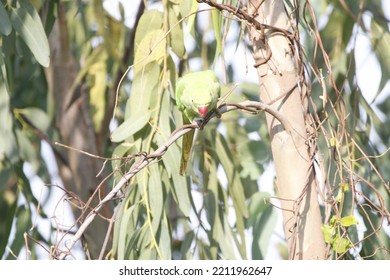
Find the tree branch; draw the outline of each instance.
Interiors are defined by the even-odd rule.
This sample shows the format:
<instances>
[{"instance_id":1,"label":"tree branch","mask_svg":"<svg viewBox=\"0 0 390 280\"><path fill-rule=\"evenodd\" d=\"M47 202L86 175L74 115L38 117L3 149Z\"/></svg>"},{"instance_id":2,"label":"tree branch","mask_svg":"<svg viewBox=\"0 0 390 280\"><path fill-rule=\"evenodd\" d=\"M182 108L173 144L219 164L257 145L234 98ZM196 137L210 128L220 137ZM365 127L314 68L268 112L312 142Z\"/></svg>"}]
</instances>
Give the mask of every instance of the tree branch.
<instances>
[{"instance_id":1,"label":"tree branch","mask_svg":"<svg viewBox=\"0 0 390 280\"><path fill-rule=\"evenodd\" d=\"M279 112L273 109L270 105L260 102L247 100L240 103L223 104L218 107L217 112L210 112L206 117L202 123L185 125L177 129L173 132L165 143L152 153L149 154L145 153L137 153L141 158L133 164L127 173L125 173L121 179L114 187L99 203L93 210L91 210L67 246L68 250L63 252L59 255L59 259L63 259L69 254L76 243L82 236L85 231L95 218L105 203L111 201L126 184L139 172L157 158L161 158L172 144L186 133L193 129L202 129L212 118L217 117L223 114L237 109L254 114L257 114L264 111L275 117L282 124L286 131L291 132L291 126L288 120Z\"/></svg>"}]
</instances>

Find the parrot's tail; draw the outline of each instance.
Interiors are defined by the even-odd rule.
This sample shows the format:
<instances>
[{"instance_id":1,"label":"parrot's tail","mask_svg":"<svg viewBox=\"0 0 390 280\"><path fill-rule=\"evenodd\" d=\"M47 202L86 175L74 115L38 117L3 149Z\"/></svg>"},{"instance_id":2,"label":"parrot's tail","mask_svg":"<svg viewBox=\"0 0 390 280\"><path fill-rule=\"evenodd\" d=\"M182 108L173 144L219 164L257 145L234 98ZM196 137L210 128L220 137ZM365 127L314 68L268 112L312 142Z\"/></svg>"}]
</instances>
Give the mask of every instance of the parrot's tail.
<instances>
[{"instance_id":1,"label":"parrot's tail","mask_svg":"<svg viewBox=\"0 0 390 280\"><path fill-rule=\"evenodd\" d=\"M193 139L195 131L193 128L192 130L187 133L183 136L182 149L181 161L180 168L180 175L184 175L185 172L187 167L187 164L190 158Z\"/></svg>"}]
</instances>

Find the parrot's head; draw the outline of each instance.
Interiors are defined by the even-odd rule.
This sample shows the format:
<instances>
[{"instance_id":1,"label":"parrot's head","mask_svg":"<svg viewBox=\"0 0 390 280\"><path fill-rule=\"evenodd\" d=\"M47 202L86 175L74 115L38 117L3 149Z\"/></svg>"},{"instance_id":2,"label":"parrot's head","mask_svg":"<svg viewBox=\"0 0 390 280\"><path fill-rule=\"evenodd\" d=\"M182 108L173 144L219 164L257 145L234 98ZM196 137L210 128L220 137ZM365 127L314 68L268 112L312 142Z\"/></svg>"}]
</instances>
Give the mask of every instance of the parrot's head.
<instances>
[{"instance_id":1,"label":"parrot's head","mask_svg":"<svg viewBox=\"0 0 390 280\"><path fill-rule=\"evenodd\" d=\"M212 84L207 81L203 81L198 83L198 87L196 91L191 91L191 105L192 109L197 117L201 118L205 118L208 113L216 108L219 95L219 84Z\"/></svg>"},{"instance_id":2,"label":"parrot's head","mask_svg":"<svg viewBox=\"0 0 390 280\"><path fill-rule=\"evenodd\" d=\"M210 70L206 70L187 74L178 80L176 87L176 92L175 94L176 100L179 110L183 111L188 121L192 122L196 119L204 119L208 113L216 109L218 100L220 96L220 84L218 78L214 72Z\"/></svg>"}]
</instances>

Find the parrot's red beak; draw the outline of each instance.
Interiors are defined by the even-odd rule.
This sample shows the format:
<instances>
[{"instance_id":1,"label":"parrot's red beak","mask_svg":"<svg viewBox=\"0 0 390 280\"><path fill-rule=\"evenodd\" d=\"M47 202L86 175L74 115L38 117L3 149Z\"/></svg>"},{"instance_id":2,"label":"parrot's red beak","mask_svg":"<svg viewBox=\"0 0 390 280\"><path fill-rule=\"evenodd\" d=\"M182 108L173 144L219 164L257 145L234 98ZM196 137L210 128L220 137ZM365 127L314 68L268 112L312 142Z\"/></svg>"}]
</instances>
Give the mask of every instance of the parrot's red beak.
<instances>
[{"instance_id":1,"label":"parrot's red beak","mask_svg":"<svg viewBox=\"0 0 390 280\"><path fill-rule=\"evenodd\" d=\"M205 117L208 111L208 105L199 105L198 108L198 110L202 117Z\"/></svg>"}]
</instances>

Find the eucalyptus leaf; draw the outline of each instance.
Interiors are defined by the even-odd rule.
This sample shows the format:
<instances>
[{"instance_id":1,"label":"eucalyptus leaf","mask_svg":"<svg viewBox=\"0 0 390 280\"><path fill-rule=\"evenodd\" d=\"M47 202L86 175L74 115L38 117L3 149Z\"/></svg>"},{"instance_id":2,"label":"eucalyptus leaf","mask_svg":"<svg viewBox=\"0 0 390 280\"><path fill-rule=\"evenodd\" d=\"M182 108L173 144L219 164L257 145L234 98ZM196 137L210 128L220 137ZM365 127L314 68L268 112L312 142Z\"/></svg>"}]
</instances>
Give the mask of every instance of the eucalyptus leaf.
<instances>
[{"instance_id":1,"label":"eucalyptus leaf","mask_svg":"<svg viewBox=\"0 0 390 280\"><path fill-rule=\"evenodd\" d=\"M194 240L195 236L193 231L190 231L185 234L183 242L182 242L180 251L182 260L192 259L191 248L191 246Z\"/></svg>"},{"instance_id":2,"label":"eucalyptus leaf","mask_svg":"<svg viewBox=\"0 0 390 280\"><path fill-rule=\"evenodd\" d=\"M216 259L218 252L218 242L221 238L222 233L221 222L220 220L223 216L220 206L223 205L223 202L219 203L219 190L217 178L216 174L217 170L216 165L214 161L210 162L209 173L207 187L208 185L208 190L204 199L204 205L207 212L207 221L211 226L209 231L209 235L210 245L209 250L211 259Z\"/></svg>"},{"instance_id":3,"label":"eucalyptus leaf","mask_svg":"<svg viewBox=\"0 0 390 280\"><path fill-rule=\"evenodd\" d=\"M178 205L181 211L185 217L189 217L191 208L191 197L190 188L187 183L186 179L177 172L172 174L173 184L174 198Z\"/></svg>"},{"instance_id":4,"label":"eucalyptus leaf","mask_svg":"<svg viewBox=\"0 0 390 280\"><path fill-rule=\"evenodd\" d=\"M156 97L160 80L160 72L161 70L159 64L155 63L150 63L145 66L143 71L135 75L133 80L131 93L130 97L127 102L126 106L125 119L132 117L134 118L140 115L145 114L143 113L151 108L151 100L152 98L156 99Z\"/></svg>"},{"instance_id":5,"label":"eucalyptus leaf","mask_svg":"<svg viewBox=\"0 0 390 280\"><path fill-rule=\"evenodd\" d=\"M89 76L93 81L90 88L90 99L92 118L96 131L100 131L102 128L102 122L104 118L106 109L106 94L107 74L106 61L102 60L98 61L91 66L89 70Z\"/></svg>"},{"instance_id":6,"label":"eucalyptus leaf","mask_svg":"<svg viewBox=\"0 0 390 280\"><path fill-rule=\"evenodd\" d=\"M4 3L0 3L0 33L7 36L8 35L11 33L12 29L11 23L6 10L3 4Z\"/></svg>"},{"instance_id":7,"label":"eucalyptus leaf","mask_svg":"<svg viewBox=\"0 0 390 280\"><path fill-rule=\"evenodd\" d=\"M17 256L25 244L25 239L24 234L28 232L30 229L32 225L31 218L31 212L23 205L21 205L16 211L16 221L15 232L14 237L15 237L10 247L10 250ZM14 259L14 256L12 254L8 254L8 259Z\"/></svg>"},{"instance_id":8,"label":"eucalyptus leaf","mask_svg":"<svg viewBox=\"0 0 390 280\"><path fill-rule=\"evenodd\" d=\"M34 171L37 171L39 163L37 151L33 144L27 136L25 131L24 130L16 129L15 132L19 149L19 155L20 159L21 159L30 163L31 163L34 168Z\"/></svg>"},{"instance_id":9,"label":"eucalyptus leaf","mask_svg":"<svg viewBox=\"0 0 390 280\"><path fill-rule=\"evenodd\" d=\"M33 124L36 128L45 133L49 130L51 122L46 112L39 108L33 107L29 107L27 108L19 109L18 112L25 117L26 117L29 122Z\"/></svg>"},{"instance_id":10,"label":"eucalyptus leaf","mask_svg":"<svg viewBox=\"0 0 390 280\"><path fill-rule=\"evenodd\" d=\"M187 37L190 33L194 35L193 37L195 37L195 33L194 29L196 17L196 12L198 8L199 4L197 1L181 1L180 10L180 12L183 17L187 17L186 23L187 23L186 27L185 38L187 38Z\"/></svg>"},{"instance_id":11,"label":"eucalyptus leaf","mask_svg":"<svg viewBox=\"0 0 390 280\"><path fill-rule=\"evenodd\" d=\"M173 131L171 130L170 123L170 99L169 92L166 91L163 96L161 106L161 110L159 116L159 132L162 134L156 135L156 139L159 146L162 146L168 139ZM180 160L180 152L177 142L171 145L162 159L165 167L168 173L170 178L174 172L179 173L178 168Z\"/></svg>"},{"instance_id":12,"label":"eucalyptus leaf","mask_svg":"<svg viewBox=\"0 0 390 280\"><path fill-rule=\"evenodd\" d=\"M389 79L390 75L390 55L388 51L388 47L390 44L390 35L388 26L386 22L373 18L371 21L371 35L372 33L371 41L374 51L378 59L379 64L382 72L381 79L378 91L378 95L387 83Z\"/></svg>"},{"instance_id":13,"label":"eucalyptus leaf","mask_svg":"<svg viewBox=\"0 0 390 280\"><path fill-rule=\"evenodd\" d=\"M166 215L164 215L161 221L161 225L159 235L159 239L158 244L160 253L163 260L169 260L172 258L171 243L171 237L170 226L167 219Z\"/></svg>"},{"instance_id":14,"label":"eucalyptus leaf","mask_svg":"<svg viewBox=\"0 0 390 280\"><path fill-rule=\"evenodd\" d=\"M344 253L352 247L352 245L350 241L346 238L342 238L337 234L332 244L332 249L336 252L340 254Z\"/></svg>"},{"instance_id":15,"label":"eucalyptus leaf","mask_svg":"<svg viewBox=\"0 0 390 280\"><path fill-rule=\"evenodd\" d=\"M154 63L161 64L166 53L166 36L162 29L152 30L147 32L143 37L141 41L137 47L135 51L134 68L134 75L141 73L148 73L144 71L146 65L150 63Z\"/></svg>"},{"instance_id":16,"label":"eucalyptus leaf","mask_svg":"<svg viewBox=\"0 0 390 280\"><path fill-rule=\"evenodd\" d=\"M0 187L0 213L2 214L2 218L0 220L0 257L5 256L6 248L8 242L10 238L11 231L13 227L13 222L15 214L17 208L18 196L19 191L15 190L7 189L3 190L2 186L5 186L1 184ZM0 168L0 183L4 183L2 179L4 169ZM1 162L0 165L1 167Z\"/></svg>"},{"instance_id":17,"label":"eucalyptus leaf","mask_svg":"<svg viewBox=\"0 0 390 280\"><path fill-rule=\"evenodd\" d=\"M0 77L0 119L2 123L0 126L0 161L7 159L13 163L18 160L17 151L17 142L13 130L14 121L10 111L10 100L7 87L5 74L3 71L4 67L4 63L3 58L1 53L0 55L0 64L1 68Z\"/></svg>"},{"instance_id":18,"label":"eucalyptus leaf","mask_svg":"<svg viewBox=\"0 0 390 280\"><path fill-rule=\"evenodd\" d=\"M161 221L164 208L164 199L163 188L161 179L159 169L157 164L151 164L148 168L148 195L150 211L151 211L153 231L156 236L156 234L158 229Z\"/></svg>"},{"instance_id":19,"label":"eucalyptus leaf","mask_svg":"<svg viewBox=\"0 0 390 280\"><path fill-rule=\"evenodd\" d=\"M145 35L149 32L153 30L161 30L161 29L163 22L163 14L159 11L155 9L153 9L146 12L142 15L138 24L138 25L135 36L135 46L140 45Z\"/></svg>"},{"instance_id":20,"label":"eucalyptus leaf","mask_svg":"<svg viewBox=\"0 0 390 280\"><path fill-rule=\"evenodd\" d=\"M221 233L218 237L218 242L221 252L226 260L233 260L237 259L235 254L232 240L231 231L229 230L230 226L228 222L227 218L224 214L222 221L221 219L221 224L216 225L221 228L220 233Z\"/></svg>"},{"instance_id":21,"label":"eucalyptus leaf","mask_svg":"<svg viewBox=\"0 0 390 280\"><path fill-rule=\"evenodd\" d=\"M151 246L151 232L147 225L141 228L137 242L137 248L138 246L140 252L138 258L138 259L143 260L147 260L156 259L156 250L155 248Z\"/></svg>"},{"instance_id":22,"label":"eucalyptus leaf","mask_svg":"<svg viewBox=\"0 0 390 280\"><path fill-rule=\"evenodd\" d=\"M151 116L151 112L149 111L134 118L132 118L128 119L124 122L112 133L111 137L111 141L116 142L120 142L133 135L144 127L148 122Z\"/></svg>"},{"instance_id":23,"label":"eucalyptus leaf","mask_svg":"<svg viewBox=\"0 0 390 280\"><path fill-rule=\"evenodd\" d=\"M254 224L256 219L269 207L270 207L269 201L271 197L270 193L264 192L257 192L250 197L248 206L249 216L246 223L247 227L255 225Z\"/></svg>"},{"instance_id":24,"label":"eucalyptus leaf","mask_svg":"<svg viewBox=\"0 0 390 280\"><path fill-rule=\"evenodd\" d=\"M118 238L116 243L118 244L116 248L117 248L117 258L120 259L125 259L126 257L126 252L127 244L126 244L134 232L135 229L132 225L134 224L133 219L134 219L133 215L134 211L138 205L132 205L127 209L123 209L123 210L120 217L121 218L116 221L120 225L118 229Z\"/></svg>"},{"instance_id":25,"label":"eucalyptus leaf","mask_svg":"<svg viewBox=\"0 0 390 280\"><path fill-rule=\"evenodd\" d=\"M219 158L223 166L228 177L229 185L229 189L231 196L233 200L240 212L239 214L243 215L244 217L248 217L248 211L246 207L245 200L245 194L243 186L239 175L232 161L234 157L230 152L230 150L225 140L221 134L217 134L216 143L216 151Z\"/></svg>"},{"instance_id":26,"label":"eucalyptus leaf","mask_svg":"<svg viewBox=\"0 0 390 280\"><path fill-rule=\"evenodd\" d=\"M220 54L221 55L223 56L222 44L221 27L221 15L218 10L214 9L211 11L213 26L214 24L214 30L216 41L216 46L214 59L214 63L215 65Z\"/></svg>"},{"instance_id":27,"label":"eucalyptus leaf","mask_svg":"<svg viewBox=\"0 0 390 280\"><path fill-rule=\"evenodd\" d=\"M179 9L174 7L179 5L172 5L172 3L168 3L168 19L170 31L169 36L170 45L173 51L179 58L183 58L185 54L184 39L182 24L180 21L179 14Z\"/></svg>"},{"instance_id":28,"label":"eucalyptus leaf","mask_svg":"<svg viewBox=\"0 0 390 280\"><path fill-rule=\"evenodd\" d=\"M252 253L252 259L265 259L268 250L271 237L274 232L277 219L277 215L275 209L269 205L266 210L259 215L256 220L253 226L253 230Z\"/></svg>"},{"instance_id":29,"label":"eucalyptus leaf","mask_svg":"<svg viewBox=\"0 0 390 280\"><path fill-rule=\"evenodd\" d=\"M11 9L11 20L12 24L15 29L23 39L28 47L31 51L38 62L44 67L48 67L50 62L50 52L49 45L42 23L39 18L33 18L27 10L22 7Z\"/></svg>"}]
</instances>

